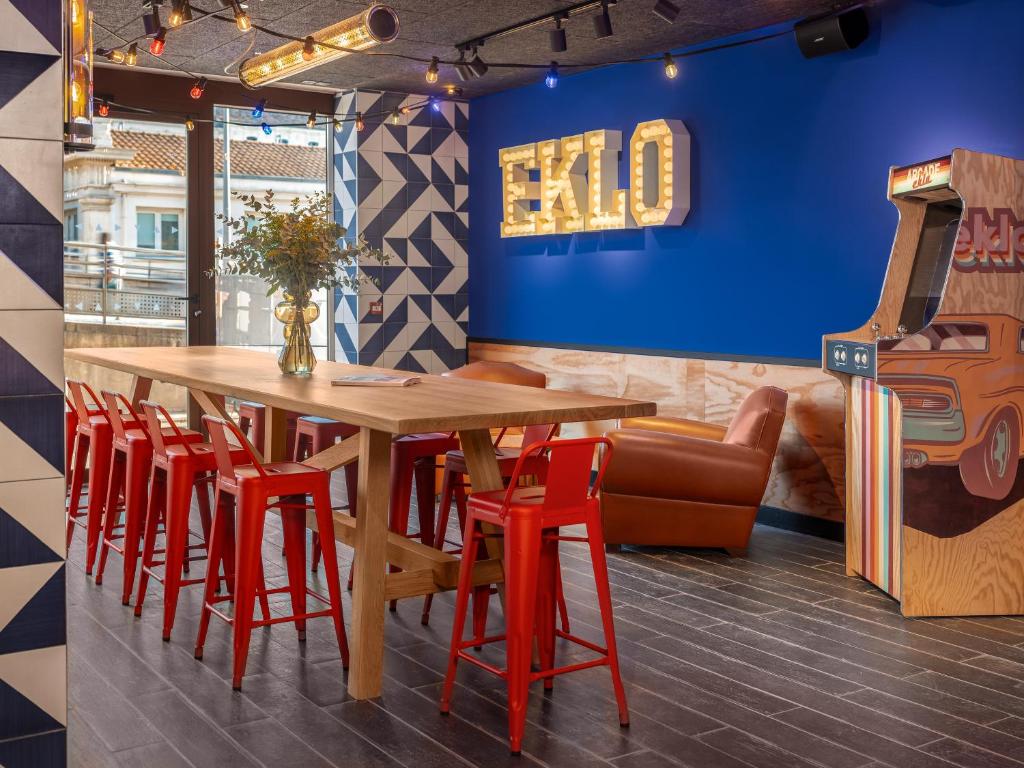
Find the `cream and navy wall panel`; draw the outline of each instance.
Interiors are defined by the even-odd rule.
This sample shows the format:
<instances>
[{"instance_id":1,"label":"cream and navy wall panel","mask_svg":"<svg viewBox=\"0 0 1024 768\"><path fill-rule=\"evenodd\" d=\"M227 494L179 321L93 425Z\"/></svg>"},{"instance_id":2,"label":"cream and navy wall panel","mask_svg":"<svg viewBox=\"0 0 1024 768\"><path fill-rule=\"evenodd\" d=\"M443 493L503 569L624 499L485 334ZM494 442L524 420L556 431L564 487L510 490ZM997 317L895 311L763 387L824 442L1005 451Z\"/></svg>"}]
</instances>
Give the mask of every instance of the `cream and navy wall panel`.
<instances>
[{"instance_id":1,"label":"cream and navy wall panel","mask_svg":"<svg viewBox=\"0 0 1024 768\"><path fill-rule=\"evenodd\" d=\"M63 481L62 313L62 16L60 0L0 0L0 765L10 768L59 766L66 763L66 655Z\"/></svg>"},{"instance_id":2,"label":"cream and navy wall panel","mask_svg":"<svg viewBox=\"0 0 1024 768\"><path fill-rule=\"evenodd\" d=\"M382 249L389 258L387 265L368 264L363 267L364 276L375 278L376 284L364 284L357 293L336 295L337 359L420 372L439 373L465 364L468 320L468 103L442 101L437 110L429 106L413 110L395 126L385 118L392 110L425 102L426 96L387 92L355 91L339 96L336 113L349 118L362 113L366 128L357 133L353 122L345 122L335 136L335 188L336 216L352 237L361 236L371 245Z\"/></svg>"}]
</instances>

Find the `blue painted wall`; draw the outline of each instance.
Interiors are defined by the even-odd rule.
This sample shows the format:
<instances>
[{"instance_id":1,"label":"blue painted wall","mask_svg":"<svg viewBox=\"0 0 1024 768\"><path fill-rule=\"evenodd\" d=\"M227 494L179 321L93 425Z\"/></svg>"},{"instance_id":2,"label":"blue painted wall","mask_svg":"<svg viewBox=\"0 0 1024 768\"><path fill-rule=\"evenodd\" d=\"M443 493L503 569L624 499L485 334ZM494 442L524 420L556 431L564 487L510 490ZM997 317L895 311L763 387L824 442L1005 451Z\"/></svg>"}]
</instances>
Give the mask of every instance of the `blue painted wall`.
<instances>
[{"instance_id":1,"label":"blue painted wall","mask_svg":"<svg viewBox=\"0 0 1024 768\"><path fill-rule=\"evenodd\" d=\"M819 358L821 334L860 327L877 303L896 223L895 210L885 198L888 167L939 157L956 146L1024 158L1024 62L1019 55L1024 12L1023 0L889 0L871 11L872 37L855 51L811 60L803 59L792 36L680 60L680 77L667 81L659 64L623 65L562 78L556 90L537 85L474 99L470 135L470 332L471 337L701 352L716 356ZM601 128L619 129L627 140L637 121L662 117L683 119L693 138L693 206L682 227L505 239L498 237L501 212L498 148Z\"/></svg>"}]
</instances>

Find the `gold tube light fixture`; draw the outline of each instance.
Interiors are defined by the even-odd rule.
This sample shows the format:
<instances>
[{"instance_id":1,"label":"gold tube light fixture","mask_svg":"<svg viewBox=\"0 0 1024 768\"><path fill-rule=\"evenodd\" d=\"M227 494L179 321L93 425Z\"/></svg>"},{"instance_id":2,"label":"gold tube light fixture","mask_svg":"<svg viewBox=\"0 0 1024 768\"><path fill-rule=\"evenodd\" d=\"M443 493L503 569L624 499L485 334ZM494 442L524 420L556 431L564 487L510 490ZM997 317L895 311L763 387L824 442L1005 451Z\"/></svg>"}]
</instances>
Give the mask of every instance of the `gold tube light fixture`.
<instances>
[{"instance_id":1,"label":"gold tube light fixture","mask_svg":"<svg viewBox=\"0 0 1024 768\"><path fill-rule=\"evenodd\" d=\"M395 40L399 29L399 18L394 9L387 5L375 4L359 14L338 22L319 31L302 40L289 42L270 51L250 58L243 62L239 70L239 79L248 87L254 88L267 85L358 51L362 51ZM312 38L313 50L310 56L310 38Z\"/></svg>"}]
</instances>

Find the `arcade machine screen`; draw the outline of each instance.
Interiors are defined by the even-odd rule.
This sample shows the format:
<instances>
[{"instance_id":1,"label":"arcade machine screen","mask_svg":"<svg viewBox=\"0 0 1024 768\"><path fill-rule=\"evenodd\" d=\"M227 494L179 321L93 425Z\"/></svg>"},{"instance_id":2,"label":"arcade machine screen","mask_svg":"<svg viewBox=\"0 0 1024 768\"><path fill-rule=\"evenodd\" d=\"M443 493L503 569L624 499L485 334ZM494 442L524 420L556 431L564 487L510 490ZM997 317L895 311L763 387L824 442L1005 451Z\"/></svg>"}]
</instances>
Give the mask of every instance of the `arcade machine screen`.
<instances>
[{"instance_id":1,"label":"arcade machine screen","mask_svg":"<svg viewBox=\"0 0 1024 768\"><path fill-rule=\"evenodd\" d=\"M957 237L962 209L958 199L929 203L925 214L917 251L900 318L900 324L908 334L916 333L929 324L938 309Z\"/></svg>"}]
</instances>

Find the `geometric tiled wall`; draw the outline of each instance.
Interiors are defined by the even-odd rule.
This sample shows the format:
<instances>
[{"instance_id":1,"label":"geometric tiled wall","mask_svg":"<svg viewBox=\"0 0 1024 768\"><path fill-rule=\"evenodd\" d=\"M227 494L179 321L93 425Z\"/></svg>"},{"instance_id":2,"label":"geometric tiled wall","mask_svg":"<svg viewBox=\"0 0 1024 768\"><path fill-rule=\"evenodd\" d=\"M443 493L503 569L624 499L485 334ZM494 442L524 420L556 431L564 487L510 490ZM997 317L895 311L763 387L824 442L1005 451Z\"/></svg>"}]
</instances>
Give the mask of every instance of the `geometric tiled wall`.
<instances>
[{"instance_id":1,"label":"geometric tiled wall","mask_svg":"<svg viewBox=\"0 0 1024 768\"><path fill-rule=\"evenodd\" d=\"M468 317L468 103L443 100L436 111L431 105L412 110L395 126L385 117L397 108L426 101L423 95L359 90L339 95L335 112L349 118L361 111L366 128L357 133L353 122L344 122L335 134L334 161L335 215L351 237L359 234L390 257L387 265L366 265L364 272L377 278L380 287L364 284L356 294L336 293L335 333L337 359L418 372L440 373L465 364Z\"/></svg>"},{"instance_id":2,"label":"geometric tiled wall","mask_svg":"<svg viewBox=\"0 0 1024 768\"><path fill-rule=\"evenodd\" d=\"M62 3L57 0L0 0L0 766L7 768L48 768L66 763L66 656L63 482L62 253Z\"/></svg>"}]
</instances>

